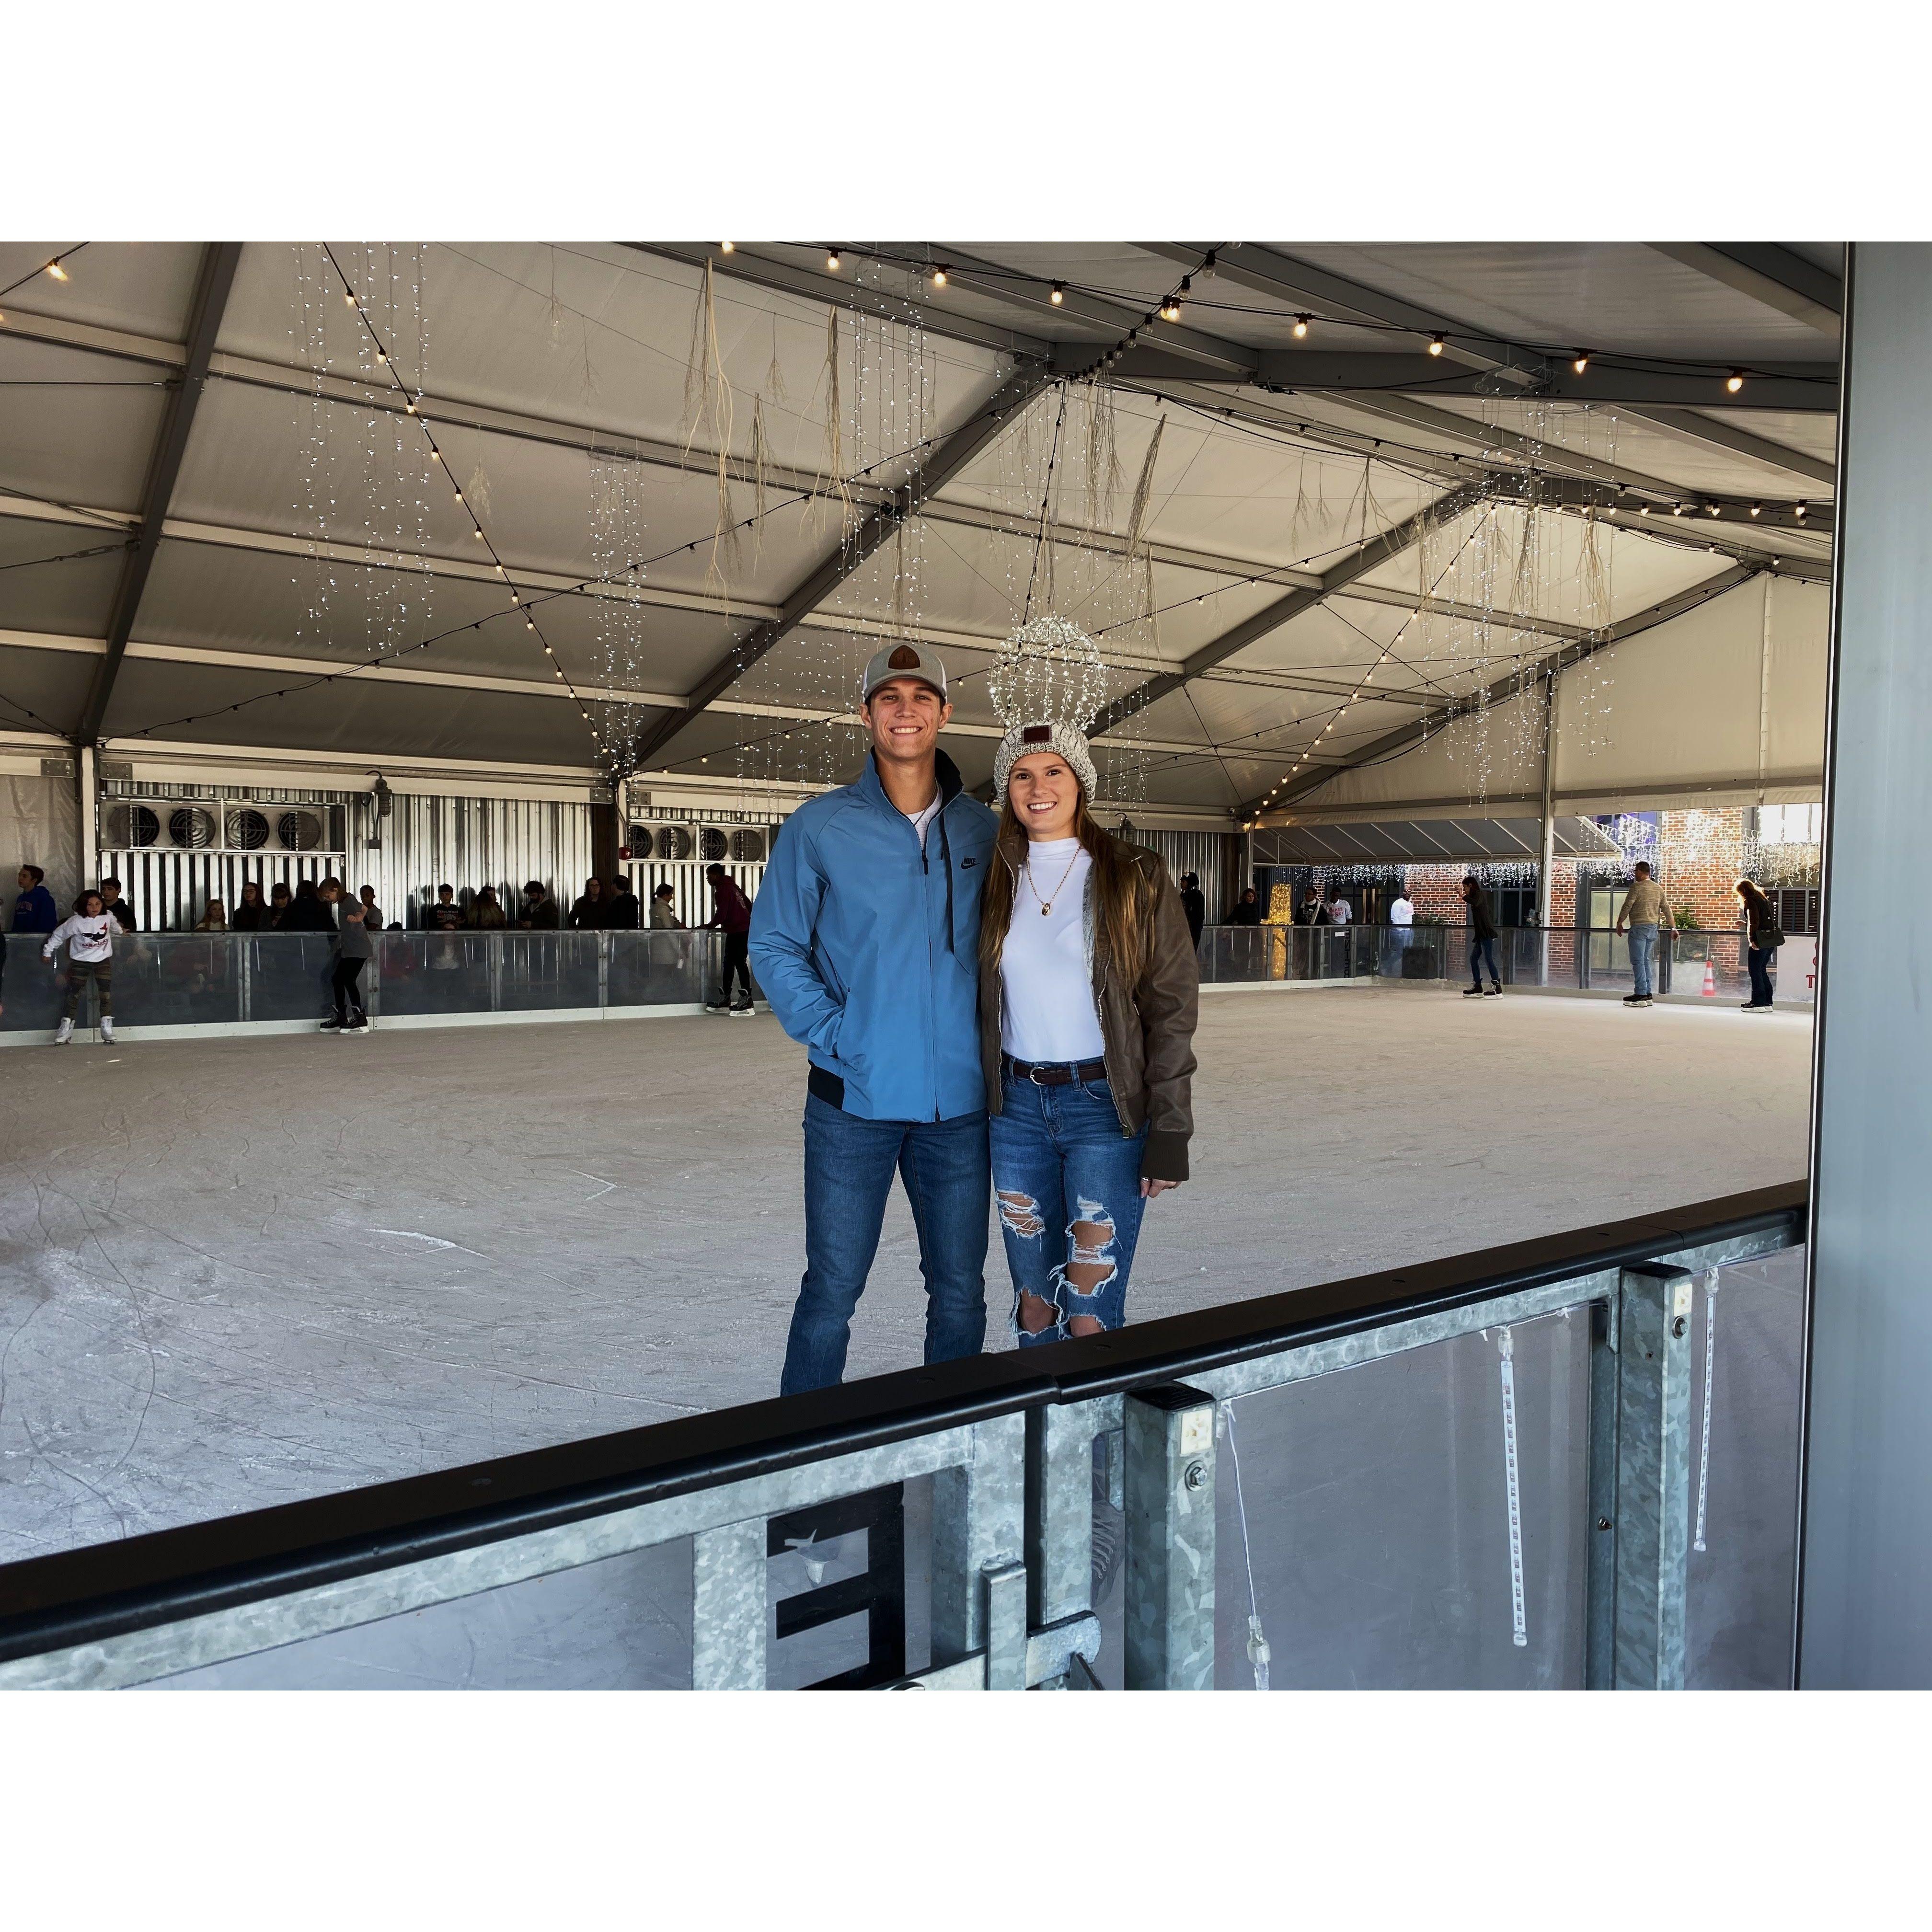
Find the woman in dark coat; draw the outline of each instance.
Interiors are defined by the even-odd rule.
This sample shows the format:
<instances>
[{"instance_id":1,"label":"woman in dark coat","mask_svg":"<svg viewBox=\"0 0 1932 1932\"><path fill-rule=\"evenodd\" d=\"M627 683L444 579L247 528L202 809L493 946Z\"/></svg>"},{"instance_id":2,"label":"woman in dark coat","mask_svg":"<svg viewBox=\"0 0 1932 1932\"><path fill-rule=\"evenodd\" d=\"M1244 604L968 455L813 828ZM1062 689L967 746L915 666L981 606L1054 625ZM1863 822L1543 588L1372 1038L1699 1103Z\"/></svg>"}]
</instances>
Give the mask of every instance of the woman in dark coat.
<instances>
[{"instance_id":1,"label":"woman in dark coat","mask_svg":"<svg viewBox=\"0 0 1932 1932\"><path fill-rule=\"evenodd\" d=\"M229 922L230 930L237 932L252 932L270 929L268 909L262 898L261 888L257 882L248 880L242 885L239 898Z\"/></svg>"},{"instance_id":2,"label":"woman in dark coat","mask_svg":"<svg viewBox=\"0 0 1932 1932\"><path fill-rule=\"evenodd\" d=\"M1465 990L1465 997L1500 995L1502 987L1494 946L1498 934L1488 895L1474 874L1466 876L1461 892L1466 905L1469 939L1469 962L1473 981L1472 987ZM1481 980L1481 966L1486 959L1491 986L1485 990Z\"/></svg>"},{"instance_id":3,"label":"woman in dark coat","mask_svg":"<svg viewBox=\"0 0 1932 1932\"><path fill-rule=\"evenodd\" d=\"M1773 1005L1773 988L1769 970L1783 935L1768 897L1748 878L1738 880L1735 889L1744 907L1748 926L1747 960L1752 997L1742 1006L1747 1011L1770 1011Z\"/></svg>"}]
</instances>

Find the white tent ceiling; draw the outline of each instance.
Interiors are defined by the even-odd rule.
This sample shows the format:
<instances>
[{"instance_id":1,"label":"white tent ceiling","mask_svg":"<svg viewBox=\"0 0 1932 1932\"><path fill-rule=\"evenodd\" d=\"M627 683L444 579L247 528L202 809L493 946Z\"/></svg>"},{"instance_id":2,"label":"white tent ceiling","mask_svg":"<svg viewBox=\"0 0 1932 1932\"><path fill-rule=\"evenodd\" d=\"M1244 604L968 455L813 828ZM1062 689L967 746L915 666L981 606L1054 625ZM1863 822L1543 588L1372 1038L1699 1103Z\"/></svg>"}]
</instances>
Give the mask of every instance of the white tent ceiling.
<instances>
[{"instance_id":1,"label":"white tent ceiling","mask_svg":"<svg viewBox=\"0 0 1932 1932\"><path fill-rule=\"evenodd\" d=\"M110 749L214 746L598 772L602 760L574 692L610 745L641 748L641 772L811 783L843 775L855 758L847 714L863 658L904 623L938 644L958 682L950 748L971 782L986 777L998 727L986 674L1031 594L1094 628L1103 654L1107 783L1124 803L1226 822L1432 797L1451 772L1402 748L1497 685L1618 642L1600 710L1632 729L1682 683L1699 698L1668 736L1668 773L1648 753L1595 766L1604 787L1736 782L1738 734L1778 736L1781 780L1814 758L1809 660L1794 648L1774 688L1784 722L1760 730L1756 669L1736 648L1774 567L1793 611L1821 605L1830 544L1838 251L1824 244L1301 245L1196 244L884 243L839 251L791 244L330 244L358 311L320 244L246 244L215 298L217 245L0 244L0 729L18 741L94 733ZM1106 358L1118 487L1045 493L1067 382ZM829 444L828 323L840 338L839 460L860 536L842 545ZM760 443L767 509L730 556L716 555L722 444L731 520L754 517ZM610 502L652 560L633 580L613 581ZM1361 560L1358 553L1461 488L1461 513ZM1140 559L1126 555L1131 497L1160 424ZM1188 275L1179 319L1145 320Z\"/></svg>"}]
</instances>

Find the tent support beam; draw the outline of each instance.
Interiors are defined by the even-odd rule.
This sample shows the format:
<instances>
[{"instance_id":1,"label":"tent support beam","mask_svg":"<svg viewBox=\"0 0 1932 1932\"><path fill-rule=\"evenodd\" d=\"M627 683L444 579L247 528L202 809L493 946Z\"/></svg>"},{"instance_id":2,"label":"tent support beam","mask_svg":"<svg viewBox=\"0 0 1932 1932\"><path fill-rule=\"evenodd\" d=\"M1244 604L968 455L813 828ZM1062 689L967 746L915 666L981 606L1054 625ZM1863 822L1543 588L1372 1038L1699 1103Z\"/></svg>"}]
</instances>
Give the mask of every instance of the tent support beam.
<instances>
[{"instance_id":1,"label":"tent support beam","mask_svg":"<svg viewBox=\"0 0 1932 1932\"><path fill-rule=\"evenodd\" d=\"M94 674L75 735L76 746L92 746L100 734L157 550L241 252L240 242L215 242L206 246L190 308L184 366L170 392L141 500L140 526L124 558L106 625L106 654Z\"/></svg>"}]
</instances>

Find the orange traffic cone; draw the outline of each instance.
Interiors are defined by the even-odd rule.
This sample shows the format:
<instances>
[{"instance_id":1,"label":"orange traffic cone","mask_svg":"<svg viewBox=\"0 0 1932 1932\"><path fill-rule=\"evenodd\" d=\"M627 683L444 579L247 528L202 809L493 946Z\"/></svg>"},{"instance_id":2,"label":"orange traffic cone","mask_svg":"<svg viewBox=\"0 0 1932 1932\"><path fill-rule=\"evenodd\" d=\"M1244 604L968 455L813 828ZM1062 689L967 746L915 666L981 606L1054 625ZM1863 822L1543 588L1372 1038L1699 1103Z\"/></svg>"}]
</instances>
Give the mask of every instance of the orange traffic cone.
<instances>
[{"instance_id":1,"label":"orange traffic cone","mask_svg":"<svg viewBox=\"0 0 1932 1932\"><path fill-rule=\"evenodd\" d=\"M1702 992L1704 998L1715 998L1717 992L1714 962L1708 958Z\"/></svg>"}]
</instances>

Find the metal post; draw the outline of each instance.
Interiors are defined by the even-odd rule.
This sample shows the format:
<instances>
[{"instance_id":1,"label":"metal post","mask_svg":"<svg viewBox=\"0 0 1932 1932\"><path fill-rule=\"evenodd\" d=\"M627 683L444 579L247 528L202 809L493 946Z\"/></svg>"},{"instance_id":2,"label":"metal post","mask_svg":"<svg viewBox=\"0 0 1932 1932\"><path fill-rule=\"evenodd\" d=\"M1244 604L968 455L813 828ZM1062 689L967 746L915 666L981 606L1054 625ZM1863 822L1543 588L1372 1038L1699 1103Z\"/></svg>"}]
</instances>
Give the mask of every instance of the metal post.
<instances>
[{"instance_id":1,"label":"metal post","mask_svg":"<svg viewBox=\"0 0 1932 1932\"><path fill-rule=\"evenodd\" d=\"M1124 1402L1126 1535L1124 1684L1126 1689L1212 1689L1214 1682L1215 1594L1214 1400L1183 1384L1166 1384L1133 1392Z\"/></svg>"},{"instance_id":2,"label":"metal post","mask_svg":"<svg viewBox=\"0 0 1932 1932\"><path fill-rule=\"evenodd\" d=\"M598 932L597 938L598 975L598 1005L600 1013L608 1009L610 962L611 940L610 932Z\"/></svg>"},{"instance_id":3,"label":"metal post","mask_svg":"<svg viewBox=\"0 0 1932 1932\"><path fill-rule=\"evenodd\" d=\"M1030 1612L1034 1625L1043 1626L1089 1609L1092 1580L1094 1420L1088 1406L1050 1404L1026 1412L1026 1550L1031 1582Z\"/></svg>"},{"instance_id":4,"label":"metal post","mask_svg":"<svg viewBox=\"0 0 1932 1932\"><path fill-rule=\"evenodd\" d=\"M1546 713L1541 806L1541 836L1538 890L1541 932L1538 985L1548 986L1550 952L1550 934L1553 908L1553 872L1555 852L1555 778L1559 670L1552 672L1546 685Z\"/></svg>"},{"instance_id":5,"label":"metal post","mask_svg":"<svg viewBox=\"0 0 1932 1932\"><path fill-rule=\"evenodd\" d=\"M1685 1588L1689 1536L1690 1379L1694 1276L1682 1269L1658 1265L1624 1269L1622 1274L1614 1336L1614 1504L1606 1510L1600 1500L1606 1472L1598 1464L1598 1430L1593 1416L1591 1490L1594 1525L1609 1517L1610 1529L1592 1528L1592 1547L1606 1538L1613 1545L1614 1589L1610 1682L1617 1688L1682 1689L1685 1669ZM1592 1584L1599 1582L1600 1558L1590 1564ZM1591 1605L1594 1637L1600 1594ZM1600 1668L1602 1660L1593 1642L1592 1663Z\"/></svg>"},{"instance_id":6,"label":"metal post","mask_svg":"<svg viewBox=\"0 0 1932 1932\"><path fill-rule=\"evenodd\" d=\"M97 748L89 742L78 746L75 765L78 812L78 890L83 890L98 878L99 858L98 760Z\"/></svg>"},{"instance_id":7,"label":"metal post","mask_svg":"<svg viewBox=\"0 0 1932 1932\"><path fill-rule=\"evenodd\" d=\"M767 1612L766 1528L764 1518L756 1518L699 1533L694 1538L693 1688L698 1690L764 1689L766 1683Z\"/></svg>"},{"instance_id":8,"label":"metal post","mask_svg":"<svg viewBox=\"0 0 1932 1932\"><path fill-rule=\"evenodd\" d=\"M1586 1688L1608 1690L1615 1686L1618 1400L1618 1300L1612 1298L1589 1304L1590 1333L1587 1502L1588 1522L1586 1593Z\"/></svg>"},{"instance_id":9,"label":"metal post","mask_svg":"<svg viewBox=\"0 0 1932 1932\"><path fill-rule=\"evenodd\" d=\"M974 1424L971 1463L940 1470L933 1477L932 1647L934 1665L953 1662L985 1647L988 1640L985 1575L988 1567L1018 1558L1024 1546L1025 1416L1018 1412Z\"/></svg>"}]
</instances>

